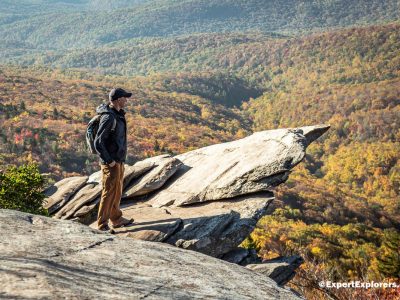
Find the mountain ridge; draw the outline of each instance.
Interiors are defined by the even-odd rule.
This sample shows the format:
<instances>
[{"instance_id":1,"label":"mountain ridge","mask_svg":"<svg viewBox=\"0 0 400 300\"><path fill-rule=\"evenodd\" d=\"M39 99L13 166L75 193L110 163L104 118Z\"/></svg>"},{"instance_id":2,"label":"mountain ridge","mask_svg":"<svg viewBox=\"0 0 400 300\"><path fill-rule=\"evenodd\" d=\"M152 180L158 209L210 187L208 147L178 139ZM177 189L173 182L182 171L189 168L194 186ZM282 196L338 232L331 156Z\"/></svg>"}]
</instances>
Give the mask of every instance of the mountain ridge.
<instances>
[{"instance_id":1,"label":"mountain ridge","mask_svg":"<svg viewBox=\"0 0 400 300\"><path fill-rule=\"evenodd\" d=\"M209 0L200 2L191 0L183 2L162 0L154 2L144 3L134 8L114 11L84 12L74 12L66 14L53 14L19 20L12 23L0 25L0 38L10 45L14 41L23 41L37 49L62 49L97 46L124 39L137 37L178 35L202 32L221 32L259 30L264 32L276 31L280 33L291 32L296 33L329 30L330 28L383 23L398 20L400 16L399 1L391 0L383 2L375 0L367 5L362 1L351 3L341 0L335 2L322 4L318 1L288 1L268 3L261 0L243 1L239 2L231 0L217 1Z\"/></svg>"}]
</instances>

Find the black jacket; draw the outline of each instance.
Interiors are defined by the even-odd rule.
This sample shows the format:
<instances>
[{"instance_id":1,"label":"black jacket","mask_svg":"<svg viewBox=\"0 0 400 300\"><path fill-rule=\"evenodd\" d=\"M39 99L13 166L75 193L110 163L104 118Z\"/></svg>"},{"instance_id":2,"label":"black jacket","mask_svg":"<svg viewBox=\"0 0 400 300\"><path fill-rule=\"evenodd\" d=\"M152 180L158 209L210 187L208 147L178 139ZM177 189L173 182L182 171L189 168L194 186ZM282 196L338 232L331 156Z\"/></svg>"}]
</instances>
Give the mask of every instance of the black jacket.
<instances>
[{"instance_id":1,"label":"black jacket","mask_svg":"<svg viewBox=\"0 0 400 300\"><path fill-rule=\"evenodd\" d=\"M115 108L111 108L108 104L102 104L95 109L98 114L102 114L97 134L94 142L94 146L102 164L109 164L113 161L120 162L125 162L127 154L127 129L124 110L117 111ZM116 119L116 126L114 132L112 130L114 119Z\"/></svg>"}]
</instances>

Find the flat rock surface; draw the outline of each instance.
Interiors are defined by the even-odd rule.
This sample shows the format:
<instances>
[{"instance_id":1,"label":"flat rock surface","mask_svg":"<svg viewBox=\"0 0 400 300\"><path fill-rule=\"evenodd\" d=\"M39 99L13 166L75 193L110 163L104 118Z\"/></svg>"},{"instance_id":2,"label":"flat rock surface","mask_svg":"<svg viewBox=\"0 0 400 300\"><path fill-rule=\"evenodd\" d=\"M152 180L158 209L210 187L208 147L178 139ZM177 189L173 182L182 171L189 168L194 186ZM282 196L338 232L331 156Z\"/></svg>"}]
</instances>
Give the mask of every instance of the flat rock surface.
<instances>
[{"instance_id":1,"label":"flat rock surface","mask_svg":"<svg viewBox=\"0 0 400 300\"><path fill-rule=\"evenodd\" d=\"M142 241L101 233L86 226L71 221L54 219L8 210L0 210L0 234L2 238L0 245L0 298L9 299L181 299L300 299L288 290L280 287L270 278L262 276L255 276L252 270L198 253L177 248L166 244Z\"/></svg>"}]
</instances>

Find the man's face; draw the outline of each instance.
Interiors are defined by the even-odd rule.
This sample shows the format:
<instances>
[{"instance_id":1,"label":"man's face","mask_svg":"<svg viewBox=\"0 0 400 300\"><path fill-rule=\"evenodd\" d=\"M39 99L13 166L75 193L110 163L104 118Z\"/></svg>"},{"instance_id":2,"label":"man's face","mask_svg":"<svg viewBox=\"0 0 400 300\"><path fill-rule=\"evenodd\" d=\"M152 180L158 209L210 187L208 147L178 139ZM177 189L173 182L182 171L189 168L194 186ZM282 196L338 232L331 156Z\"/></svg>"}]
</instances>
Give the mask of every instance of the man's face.
<instances>
[{"instance_id":1,"label":"man's face","mask_svg":"<svg viewBox=\"0 0 400 300\"><path fill-rule=\"evenodd\" d=\"M124 108L126 104L128 99L126 97L122 97L117 100L120 107L120 108Z\"/></svg>"}]
</instances>

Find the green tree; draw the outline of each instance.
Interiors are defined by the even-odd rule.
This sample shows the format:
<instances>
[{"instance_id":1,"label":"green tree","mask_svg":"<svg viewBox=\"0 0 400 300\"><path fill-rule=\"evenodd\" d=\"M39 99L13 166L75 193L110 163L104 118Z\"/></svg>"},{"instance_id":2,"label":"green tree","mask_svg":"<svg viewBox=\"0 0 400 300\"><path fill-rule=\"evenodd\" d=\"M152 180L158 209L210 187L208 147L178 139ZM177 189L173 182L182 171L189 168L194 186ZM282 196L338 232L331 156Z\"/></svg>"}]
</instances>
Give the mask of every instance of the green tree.
<instances>
[{"instance_id":1,"label":"green tree","mask_svg":"<svg viewBox=\"0 0 400 300\"><path fill-rule=\"evenodd\" d=\"M12 209L37 214L47 215L47 211L42 206L45 196L42 191L45 182L44 178L40 173L37 164L29 164L18 167L12 166L4 171L0 171L0 208L7 209Z\"/></svg>"},{"instance_id":2,"label":"green tree","mask_svg":"<svg viewBox=\"0 0 400 300\"><path fill-rule=\"evenodd\" d=\"M54 119L58 119L59 115L59 113L56 107L55 109L54 107L53 112L53 117Z\"/></svg>"},{"instance_id":3,"label":"green tree","mask_svg":"<svg viewBox=\"0 0 400 300\"><path fill-rule=\"evenodd\" d=\"M157 139L156 139L154 143L153 150L156 152L160 151L160 145Z\"/></svg>"},{"instance_id":4,"label":"green tree","mask_svg":"<svg viewBox=\"0 0 400 300\"><path fill-rule=\"evenodd\" d=\"M384 232L384 236L379 257L378 258L378 268L381 273L388 277L393 277L400 278L400 234L394 229L386 229Z\"/></svg>"}]
</instances>

